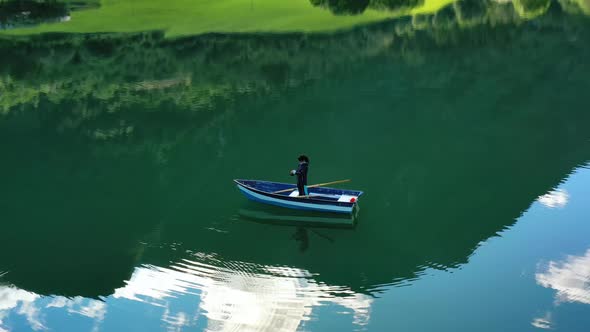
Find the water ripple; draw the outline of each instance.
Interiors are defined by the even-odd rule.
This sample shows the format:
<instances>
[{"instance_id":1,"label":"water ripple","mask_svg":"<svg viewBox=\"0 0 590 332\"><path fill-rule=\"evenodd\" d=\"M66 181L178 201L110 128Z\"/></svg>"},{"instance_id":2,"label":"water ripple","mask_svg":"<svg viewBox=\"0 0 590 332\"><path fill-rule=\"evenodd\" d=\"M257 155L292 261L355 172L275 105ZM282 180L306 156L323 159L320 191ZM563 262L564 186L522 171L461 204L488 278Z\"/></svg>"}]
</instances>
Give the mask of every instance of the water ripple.
<instances>
[{"instance_id":1,"label":"water ripple","mask_svg":"<svg viewBox=\"0 0 590 332\"><path fill-rule=\"evenodd\" d=\"M315 281L309 271L292 267L280 266L268 266L244 262L232 261L223 262L221 266L213 265L206 261L184 259L166 267L143 265L136 268L132 276L125 286L115 291L114 298L124 298L160 307L166 308L162 320L171 327L195 325L197 317L186 316L183 312L172 312L173 302L193 298L189 302L198 304L198 311L207 318L207 331L227 330L232 331L296 331L302 322L309 320L315 307L326 305L336 305L346 308L346 314L352 313L354 323L360 326L368 323L371 303L374 299L368 295L356 293L347 287L331 286Z\"/></svg>"}]
</instances>

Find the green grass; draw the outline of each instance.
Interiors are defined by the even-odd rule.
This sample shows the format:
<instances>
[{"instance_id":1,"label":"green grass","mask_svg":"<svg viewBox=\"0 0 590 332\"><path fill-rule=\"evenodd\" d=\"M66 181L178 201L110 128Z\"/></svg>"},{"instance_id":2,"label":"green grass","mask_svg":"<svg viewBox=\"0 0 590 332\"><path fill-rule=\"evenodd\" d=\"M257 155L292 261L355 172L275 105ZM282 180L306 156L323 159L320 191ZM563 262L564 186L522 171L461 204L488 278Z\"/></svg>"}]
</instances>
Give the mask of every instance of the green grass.
<instances>
[{"instance_id":1,"label":"green grass","mask_svg":"<svg viewBox=\"0 0 590 332\"><path fill-rule=\"evenodd\" d=\"M100 8L73 12L70 21L40 25L34 27L3 31L1 34L26 35L50 32L90 33L101 32L132 32L156 30L164 30L169 37L215 32L292 32L296 31L309 32L331 31L405 15L434 12L454 1L452 0L425 0L424 5L408 11L382 11L368 10L360 16L336 16L325 9L314 7L306 0L102 0Z\"/></svg>"}]
</instances>

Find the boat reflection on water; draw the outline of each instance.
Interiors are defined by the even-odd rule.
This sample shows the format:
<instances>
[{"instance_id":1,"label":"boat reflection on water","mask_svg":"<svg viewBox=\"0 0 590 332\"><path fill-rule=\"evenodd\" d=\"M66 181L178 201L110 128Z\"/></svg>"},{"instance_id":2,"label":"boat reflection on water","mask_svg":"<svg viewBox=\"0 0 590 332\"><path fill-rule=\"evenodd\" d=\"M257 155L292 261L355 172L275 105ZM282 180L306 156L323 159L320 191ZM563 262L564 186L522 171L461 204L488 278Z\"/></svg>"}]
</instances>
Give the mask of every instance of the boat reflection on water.
<instances>
[{"instance_id":1,"label":"boat reflection on water","mask_svg":"<svg viewBox=\"0 0 590 332\"><path fill-rule=\"evenodd\" d=\"M248 202L243 207L238 210L239 216L245 219L257 222L279 225L309 227L321 227L352 228L356 226L358 218L360 207L356 205L352 214L348 214L324 212L297 210L286 209L279 207L262 205L254 202Z\"/></svg>"}]
</instances>

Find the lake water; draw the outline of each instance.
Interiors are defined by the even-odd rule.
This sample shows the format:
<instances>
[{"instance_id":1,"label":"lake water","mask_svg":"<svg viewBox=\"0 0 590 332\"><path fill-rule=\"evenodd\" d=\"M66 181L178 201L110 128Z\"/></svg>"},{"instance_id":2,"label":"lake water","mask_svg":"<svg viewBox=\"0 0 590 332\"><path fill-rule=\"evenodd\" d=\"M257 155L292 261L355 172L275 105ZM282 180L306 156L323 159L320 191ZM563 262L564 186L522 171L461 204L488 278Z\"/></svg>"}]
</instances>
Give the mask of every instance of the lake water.
<instances>
[{"instance_id":1,"label":"lake water","mask_svg":"<svg viewBox=\"0 0 590 332\"><path fill-rule=\"evenodd\" d=\"M261 2L272 11L246 15L242 22L239 10L210 22L195 20L193 11L183 17L176 6L191 7L191 2L169 1L179 24L166 29L170 14L150 1L105 1L71 9L66 21L63 6L53 17L23 18L21 10L4 20L0 44L0 331L345 331L590 331L590 20L590 3L585 0L535 1L364 1ZM300 152L310 155L310 184L352 178L340 187L364 191L355 228L332 228L297 222L326 217L272 208L245 200L232 182L235 177L290 182L289 174ZM135 10L138 15L114 22L116 15ZM256 5L256 1L223 1L219 4ZM289 9L298 12L298 20L288 21Z\"/></svg>"}]
</instances>

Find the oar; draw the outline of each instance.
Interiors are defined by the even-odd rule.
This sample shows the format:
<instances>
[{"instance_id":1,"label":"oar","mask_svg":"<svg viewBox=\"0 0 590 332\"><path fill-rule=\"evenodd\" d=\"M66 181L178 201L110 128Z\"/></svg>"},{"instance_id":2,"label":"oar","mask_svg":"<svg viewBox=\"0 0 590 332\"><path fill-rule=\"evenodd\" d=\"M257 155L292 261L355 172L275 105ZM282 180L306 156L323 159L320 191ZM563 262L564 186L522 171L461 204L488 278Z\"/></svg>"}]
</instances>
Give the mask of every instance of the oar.
<instances>
[{"instance_id":1,"label":"oar","mask_svg":"<svg viewBox=\"0 0 590 332\"><path fill-rule=\"evenodd\" d=\"M343 183L351 181L350 179L346 179L344 180L340 180L331 182L316 184L308 186L306 187L308 188L312 188L330 185L335 184ZM292 188L281 190L272 193L274 194L286 192L295 190L297 187L293 188Z\"/></svg>"}]
</instances>

